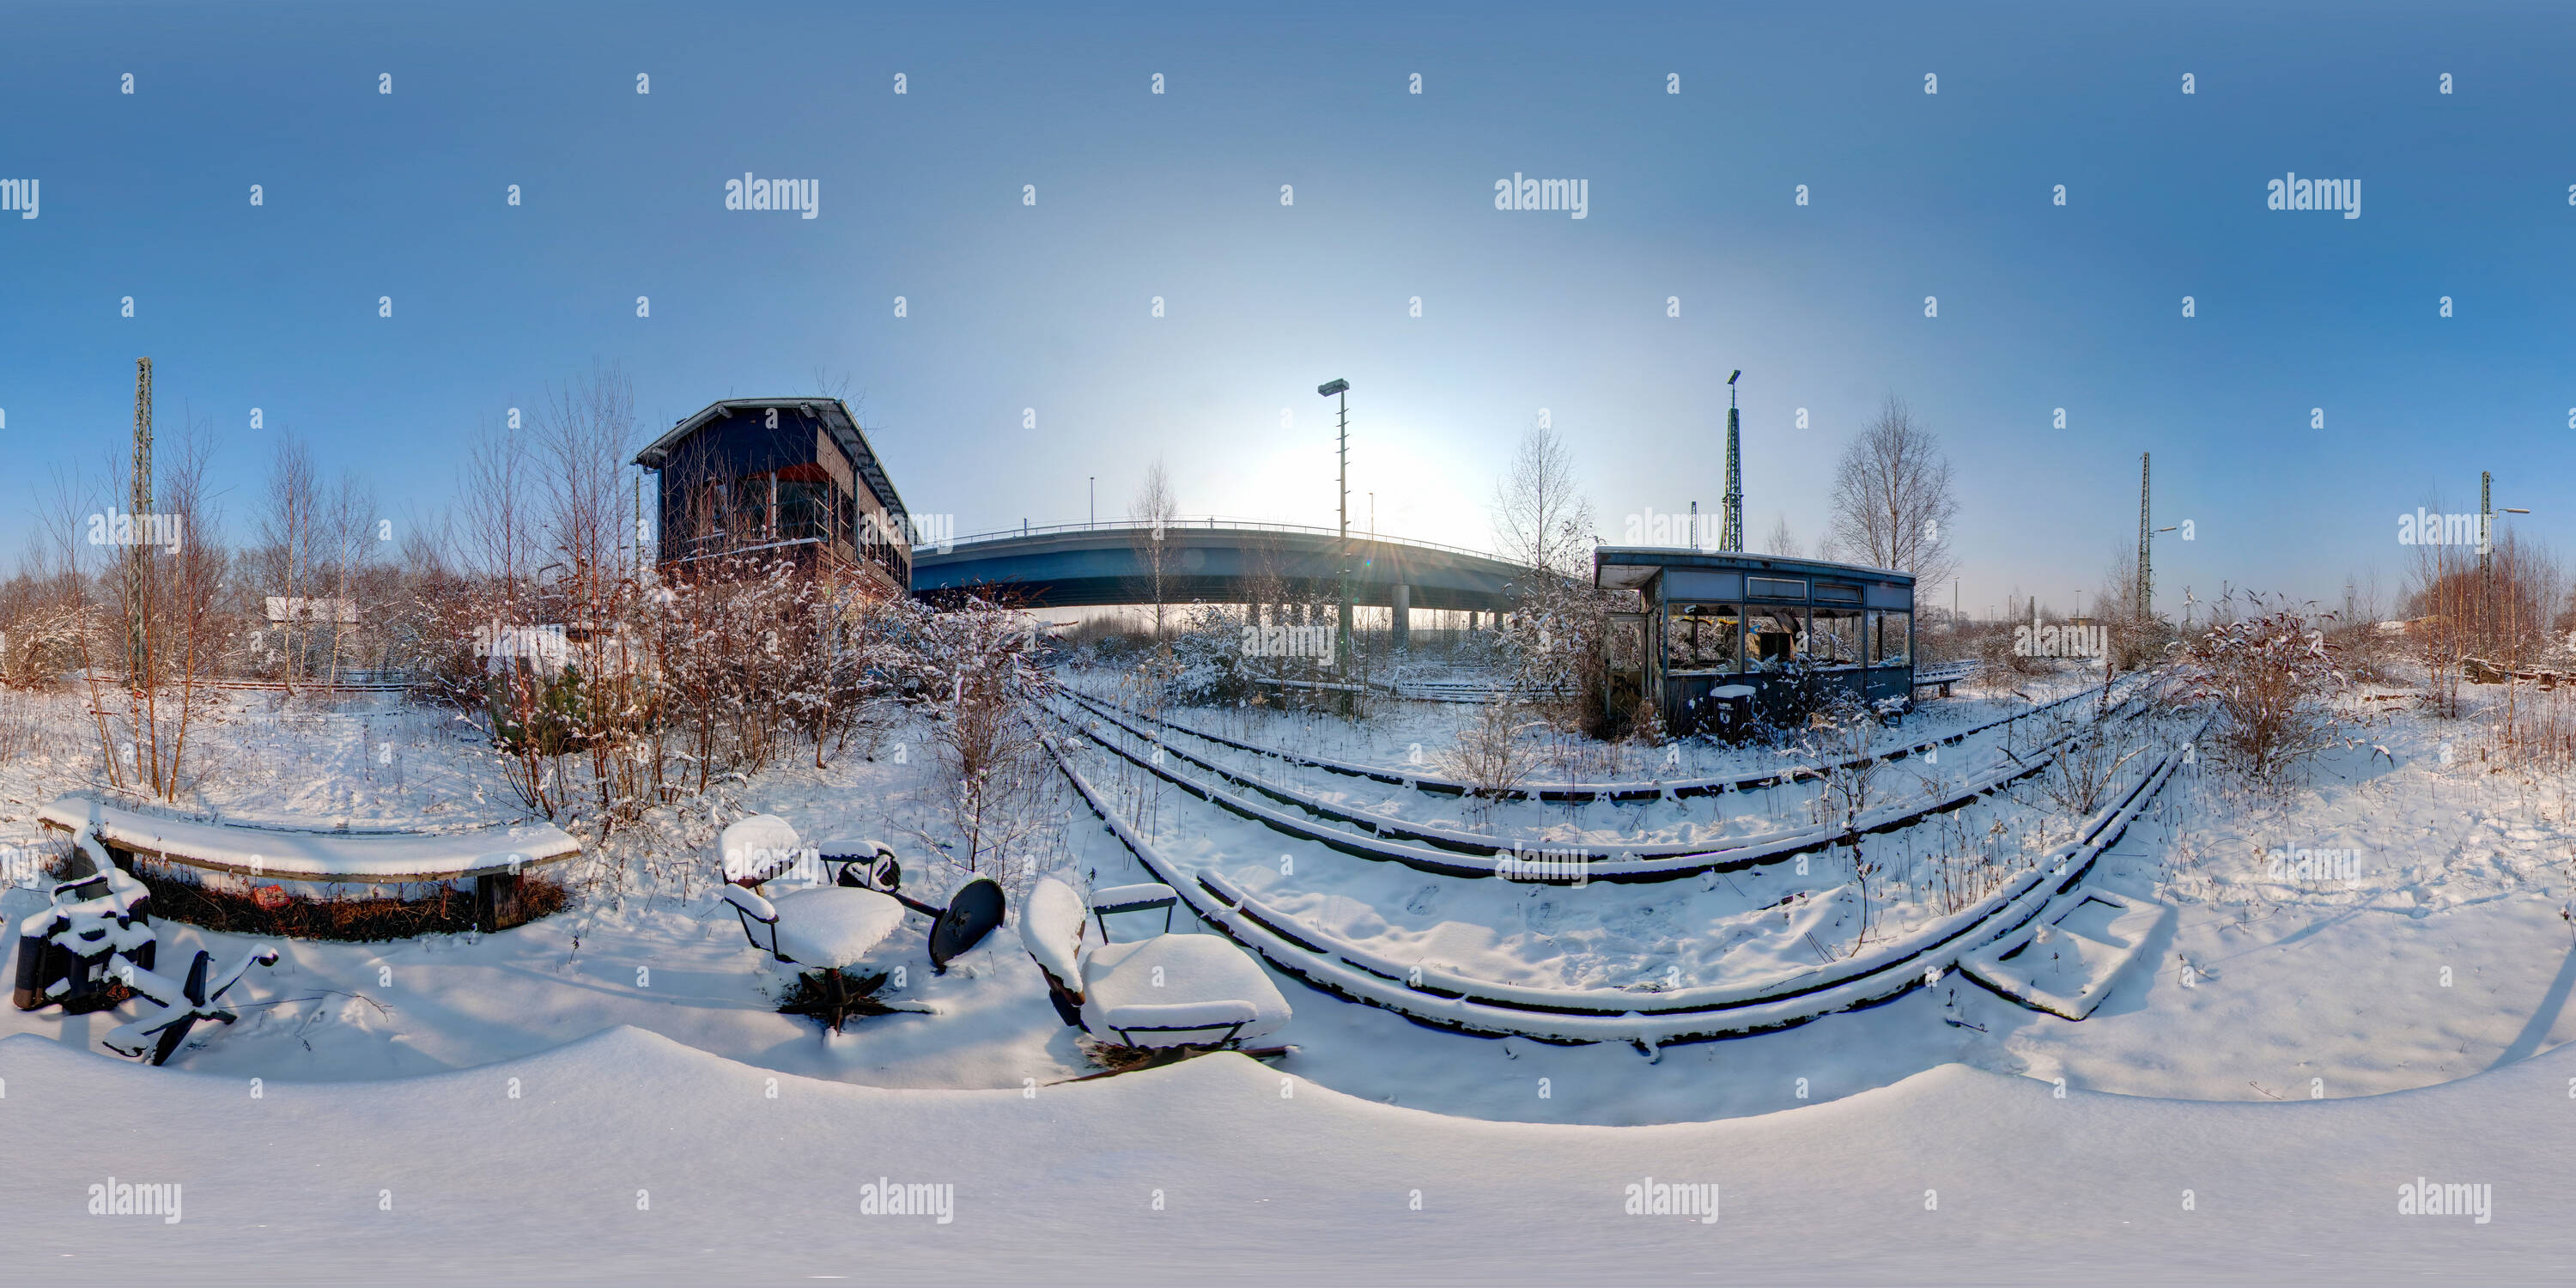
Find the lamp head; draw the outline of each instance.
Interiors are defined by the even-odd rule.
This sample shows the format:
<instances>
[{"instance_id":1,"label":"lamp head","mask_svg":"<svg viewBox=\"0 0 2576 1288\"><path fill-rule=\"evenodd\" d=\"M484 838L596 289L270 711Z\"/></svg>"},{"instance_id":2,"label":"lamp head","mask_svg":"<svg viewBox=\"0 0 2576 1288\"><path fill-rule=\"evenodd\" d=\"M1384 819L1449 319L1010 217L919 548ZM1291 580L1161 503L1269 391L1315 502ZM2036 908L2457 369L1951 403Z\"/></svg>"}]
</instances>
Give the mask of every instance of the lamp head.
<instances>
[{"instance_id":1,"label":"lamp head","mask_svg":"<svg viewBox=\"0 0 2576 1288\"><path fill-rule=\"evenodd\" d=\"M1322 396L1329 396L1346 392L1350 386L1346 379L1336 379L1318 387L1318 393Z\"/></svg>"}]
</instances>

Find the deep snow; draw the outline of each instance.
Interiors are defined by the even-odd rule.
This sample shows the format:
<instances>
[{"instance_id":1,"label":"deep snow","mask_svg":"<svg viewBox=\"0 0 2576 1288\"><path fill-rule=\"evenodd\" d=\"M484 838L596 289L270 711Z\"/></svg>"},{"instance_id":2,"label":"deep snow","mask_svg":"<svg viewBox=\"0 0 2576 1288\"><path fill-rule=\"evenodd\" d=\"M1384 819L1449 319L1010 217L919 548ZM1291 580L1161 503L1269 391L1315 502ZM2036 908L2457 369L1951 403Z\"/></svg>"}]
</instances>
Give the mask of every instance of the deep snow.
<instances>
[{"instance_id":1,"label":"deep snow","mask_svg":"<svg viewBox=\"0 0 2576 1288\"><path fill-rule=\"evenodd\" d=\"M879 758L785 765L615 837L585 856L590 891L571 912L496 936L434 936L388 944L280 943L286 958L236 989L245 1017L150 1071L89 1053L120 1015L1 1014L0 1156L55 1150L45 1164L0 1169L0 1249L0 1278L125 1280L184 1267L340 1282L391 1260L418 1277L711 1276L715 1257L746 1258L760 1276L889 1272L918 1279L941 1249L999 1250L972 1268L1077 1279L1334 1272L1368 1277L1597 1278L1602 1255L1623 1271L1803 1279L2388 1278L2565 1265L2569 1014L2576 969L2566 907L2572 823L2564 792L2440 753L2461 726L2401 712L2319 762L2308 785L2276 801L2243 794L2218 772L2185 774L2103 862L2096 884L2175 906L2140 964L2082 1024L2027 1010L1962 981L1772 1035L1667 1049L1651 1060L1626 1046L1556 1047L1435 1032L1273 976L1297 1014L1277 1039L1299 1048L1276 1072L1228 1059L1062 1087L1090 1071L1010 925L936 977L913 916L870 959L903 972L896 996L939 1013L868 1018L837 1039L769 1009L783 983L716 898L718 824L773 811L810 836L886 835L905 852L907 890L940 899L961 875L926 861L928 758L897 729ZM225 756L205 802L231 817L454 825L518 817L483 752L420 711L361 709L244 717L209 733ZM95 770L66 701L50 748L0 767L0 840L35 841L34 807ZM875 1175L956 1183L961 1225L884 1235L839 1192ZM1725 1217L1709 1229L1590 1208L1596 1189L1645 1177L1725 1184ZM1151 879L1084 810L1055 800L1067 823L1035 862L1107 885ZM179 1227L76 1215L88 1183L186 1180L192 1205ZM2496 1184L2497 1219L2395 1218L2392 1186L2416 1176ZM750 1121L709 1087L760 1086L770 1076L831 1111L784 1128ZM479 1098L512 1076L574 1087L481 1134ZM1228 818L1253 858L1332 872L1328 851ZM1349 917L1386 916L1429 877L1378 892L1352 871ZM246 941L164 924L170 950L236 955ZM1513 898L1639 900L1642 886L1508 891ZM1648 1130L1531 1135L1525 1124L1670 1124ZM2344 859L2277 872L2256 847ZM1154 1239L1152 1258L1093 1251L1119 1237ZM39 903L22 888L0 896L11 919ZM1009 1117L1033 1083L1046 1118ZM1300 1099L1277 1115L1279 1077Z\"/></svg>"}]
</instances>

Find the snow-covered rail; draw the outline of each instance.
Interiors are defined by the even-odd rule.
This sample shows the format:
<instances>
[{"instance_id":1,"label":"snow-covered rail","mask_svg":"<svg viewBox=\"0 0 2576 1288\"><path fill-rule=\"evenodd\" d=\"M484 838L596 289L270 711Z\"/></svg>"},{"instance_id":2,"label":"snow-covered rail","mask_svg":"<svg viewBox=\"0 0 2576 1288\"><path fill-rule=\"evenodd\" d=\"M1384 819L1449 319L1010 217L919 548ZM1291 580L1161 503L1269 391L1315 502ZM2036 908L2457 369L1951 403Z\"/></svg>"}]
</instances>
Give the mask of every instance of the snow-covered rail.
<instances>
[{"instance_id":1,"label":"snow-covered rail","mask_svg":"<svg viewBox=\"0 0 2576 1288\"><path fill-rule=\"evenodd\" d=\"M1958 788L1938 797L1897 802L1866 813L1851 825L1810 825L1729 844L1666 842L1599 847L1556 840L1517 840L1358 814L1294 789L1246 778L1153 738L1151 734L1105 711L1098 714L1172 758L1196 765L1222 779L1315 817L1311 819L1186 776L1056 712L1065 726L1193 796L1280 832L1364 859L1395 862L1438 875L1473 878L1496 876L1519 849L1544 849L1550 859L1582 863L1588 880L1619 882L1666 881L1710 871L1736 871L1826 849L1853 835L1892 831L1965 806L2012 783L2044 771L2061 747L2081 733L2076 730L1964 781Z\"/></svg>"},{"instance_id":2,"label":"snow-covered rail","mask_svg":"<svg viewBox=\"0 0 2576 1288\"><path fill-rule=\"evenodd\" d=\"M1282 971L1323 992L1391 1010L1429 1026L1493 1036L1517 1035L1555 1043L1628 1042L1644 1047L1770 1031L1890 999L1954 969L1961 957L2021 928L2084 877L2101 852L2119 839L2183 762L2205 721L2166 751L2121 797L2088 820L2076 837L1975 905L1865 954L1791 976L1747 983L1644 992L1539 988L1466 978L1424 962L1403 962L1329 934L1263 902L1218 874L1192 872L1166 858L1119 816L1052 737L1043 739L1063 772L1113 834L1202 918Z\"/></svg>"},{"instance_id":3,"label":"snow-covered rail","mask_svg":"<svg viewBox=\"0 0 2576 1288\"><path fill-rule=\"evenodd\" d=\"M1498 798L1579 803L1601 800L1640 801L1762 789L1814 776L1817 771L1801 765L1781 769L1660 781L1528 784L1499 791ZM1440 775L1292 753L1208 732L1183 723L1143 713L1121 704L1065 687L1060 691L1089 707L1107 708L1206 742L1289 764L1433 793L1463 795L1479 790L1475 784ZM2022 712L1988 721L1955 733L1927 739L1856 760L1895 761L1958 743L1983 732L2046 713L2100 693L2102 685L2094 685ZM2133 673L2112 683L2122 686L2140 682L2142 677Z\"/></svg>"}]
</instances>

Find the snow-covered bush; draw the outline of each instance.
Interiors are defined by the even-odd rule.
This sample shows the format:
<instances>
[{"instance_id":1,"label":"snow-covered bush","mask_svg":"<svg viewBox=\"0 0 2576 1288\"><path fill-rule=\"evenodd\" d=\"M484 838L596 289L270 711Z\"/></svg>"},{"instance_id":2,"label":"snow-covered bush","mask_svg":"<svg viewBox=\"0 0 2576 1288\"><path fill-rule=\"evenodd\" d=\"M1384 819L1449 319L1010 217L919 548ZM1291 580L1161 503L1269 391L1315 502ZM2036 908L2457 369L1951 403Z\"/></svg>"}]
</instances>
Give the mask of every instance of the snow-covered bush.
<instances>
[{"instance_id":1,"label":"snow-covered bush","mask_svg":"<svg viewBox=\"0 0 2576 1288\"><path fill-rule=\"evenodd\" d=\"M1636 668L1644 642L1633 622L1613 618L1614 610L1637 607L1635 592L1596 588L1588 582L1545 572L1533 572L1515 584L1520 605L1506 617L1501 634L1513 692L1561 728L1579 729L1597 738L1610 739L1626 734L1637 713L1614 704L1610 683L1611 670Z\"/></svg>"},{"instance_id":2,"label":"snow-covered bush","mask_svg":"<svg viewBox=\"0 0 2576 1288\"><path fill-rule=\"evenodd\" d=\"M2195 696L2211 703L2216 717L2211 736L2250 780L2275 783L2285 771L2332 741L2340 724L2332 698L2349 683L2334 648L2302 613L2277 603L2267 608L2259 597L2251 601L2254 612L2244 616L2225 615L2193 641L2188 655L2195 665Z\"/></svg>"},{"instance_id":3,"label":"snow-covered bush","mask_svg":"<svg viewBox=\"0 0 2576 1288\"><path fill-rule=\"evenodd\" d=\"M1155 660L1167 698L1176 703L1195 706L1241 704L1254 694L1251 670L1242 648L1243 627L1232 615L1211 605L1194 605L1183 618L1166 651ZM1264 659L1273 665L1287 659Z\"/></svg>"}]
</instances>

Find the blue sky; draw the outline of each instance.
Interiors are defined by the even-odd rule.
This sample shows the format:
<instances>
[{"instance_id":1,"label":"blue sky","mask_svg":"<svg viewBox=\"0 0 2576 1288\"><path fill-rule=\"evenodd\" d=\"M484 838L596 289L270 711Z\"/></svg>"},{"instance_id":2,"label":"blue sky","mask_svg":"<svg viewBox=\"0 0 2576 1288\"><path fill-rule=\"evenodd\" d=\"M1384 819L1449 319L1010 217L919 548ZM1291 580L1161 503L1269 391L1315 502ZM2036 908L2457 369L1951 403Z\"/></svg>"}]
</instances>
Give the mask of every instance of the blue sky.
<instances>
[{"instance_id":1,"label":"blue sky","mask_svg":"<svg viewBox=\"0 0 2576 1288\"><path fill-rule=\"evenodd\" d=\"M1495 475L1541 407L1570 442L1607 538L1634 512L1714 506L1722 489L1725 374L1742 368L1749 536L1785 512L1803 540L1819 535L1834 454L1885 394L1901 394L1943 439L1961 480L1962 604L1980 610L2018 589L2069 607L2134 536L2137 453L2155 453L2158 522L2194 521L2193 543L2158 538L2160 604L2222 583L2327 598L2373 570L2392 599L2408 562L2394 519L2419 503L2473 510L2482 467L2526 534L2570 545L2576 291L2576 99L2562 65L2576 16L2540 5L1775 6L1184 6L154 5L9 3L0 12L0 177L41 181L40 218L0 217L0 403L13 465L0 480L0 551L22 543L49 466L95 468L126 440L133 358L154 356L163 426L193 412L214 430L240 531L280 426L367 481L398 521L452 499L465 437L601 361L631 374L646 435L718 397L804 392L843 376L908 502L969 530L1084 518L1089 475L1112 516L1159 455L1190 512L1329 524L1335 498L1325 379L1352 381L1354 514L1396 534L1482 546ZM2287 173L2362 181L2362 217L2266 210L2264 182ZM723 209L723 180L744 173L819 181L818 218ZM1493 181L1515 173L1587 180L1588 216L1494 210Z\"/></svg>"}]
</instances>

